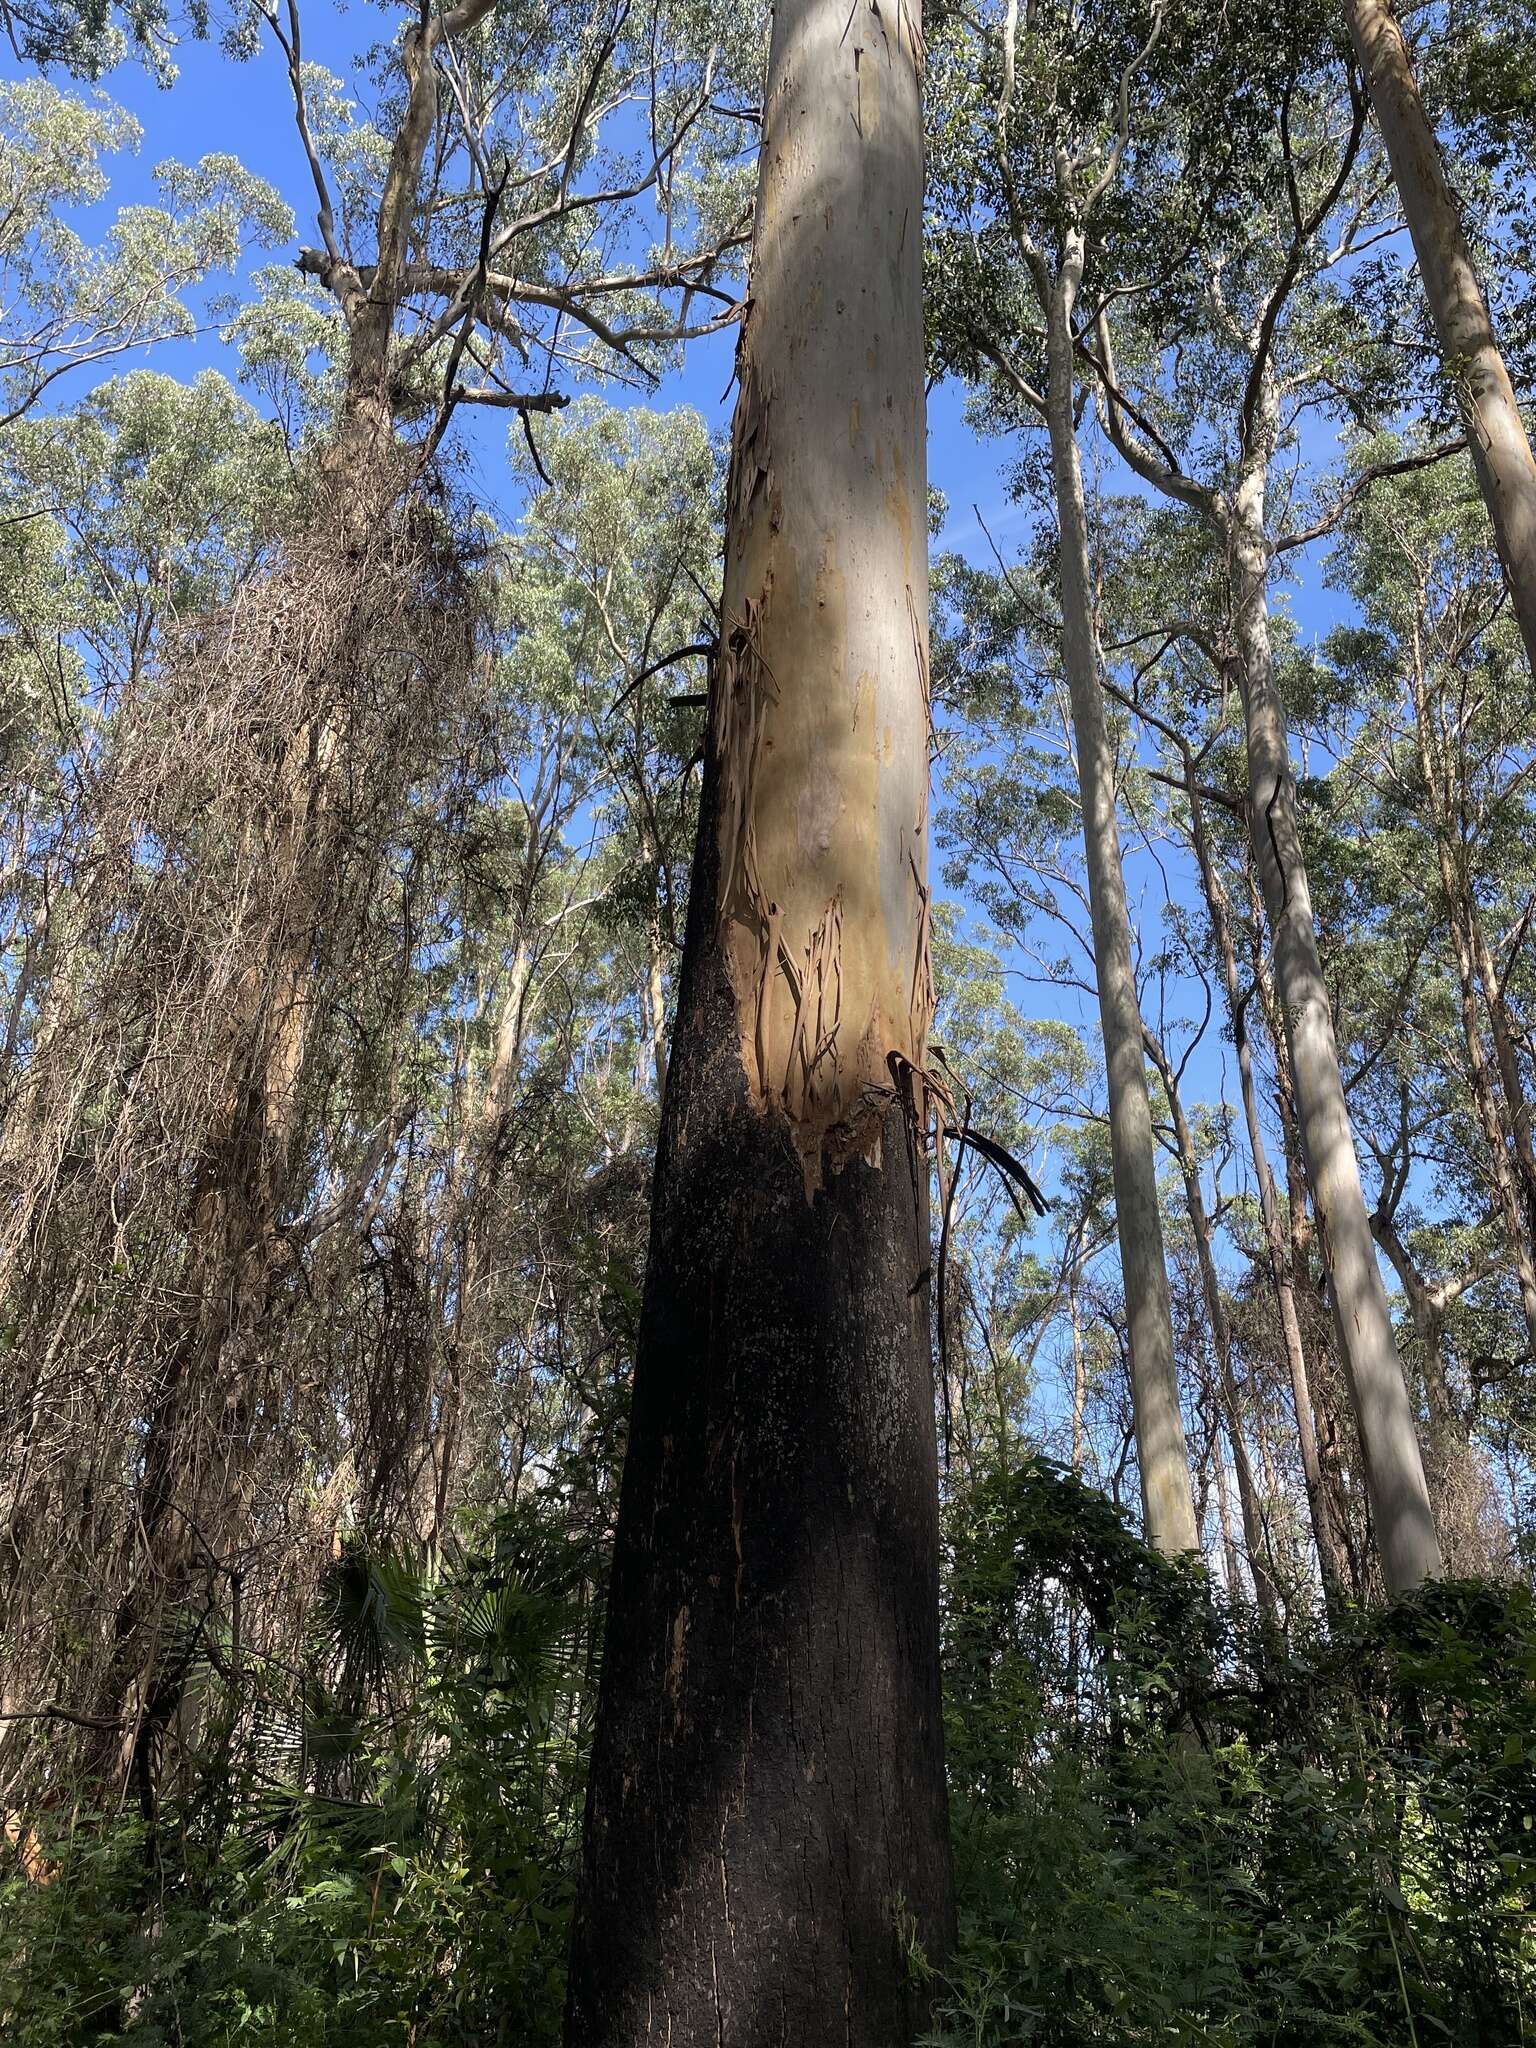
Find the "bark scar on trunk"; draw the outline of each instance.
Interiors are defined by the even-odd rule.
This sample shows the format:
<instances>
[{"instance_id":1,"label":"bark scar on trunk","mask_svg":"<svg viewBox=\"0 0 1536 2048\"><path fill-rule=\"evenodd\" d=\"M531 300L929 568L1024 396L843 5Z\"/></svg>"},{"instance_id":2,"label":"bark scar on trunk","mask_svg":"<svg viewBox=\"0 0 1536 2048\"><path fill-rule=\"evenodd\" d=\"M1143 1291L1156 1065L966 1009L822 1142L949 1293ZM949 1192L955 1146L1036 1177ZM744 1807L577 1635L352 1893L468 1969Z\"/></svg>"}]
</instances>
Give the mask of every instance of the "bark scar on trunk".
<instances>
[{"instance_id":1,"label":"bark scar on trunk","mask_svg":"<svg viewBox=\"0 0 1536 2048\"><path fill-rule=\"evenodd\" d=\"M891 1085L891 1054L923 1074L933 1007L930 896L926 879L927 767L934 753L924 580L918 566L923 499L886 386L892 371L871 348L864 375L827 384L814 373L827 332L846 312L848 223L828 207L805 203L803 84L792 64L779 83L781 149L769 152L754 244L753 275L787 265L805 299L792 317L749 296L738 339L726 527L738 542L727 584L713 691L711 740L718 774L716 940L735 997L741 1059L750 1105L762 1117L783 1118L803 1169L807 1199L855 1156L879 1165L882 1125L894 1102L923 1116L933 1091L905 1094ZM864 239L884 244L887 263L907 257L912 208L891 201L882 105L900 52L922 76L923 36L907 0L851 0L832 31L859 108L859 139L845 167ZM882 583L910 623L910 645L897 617L872 628L872 598ZM833 418L853 460L835 460L826 429ZM885 62L860 67L860 50ZM784 526L786 497L797 516Z\"/></svg>"}]
</instances>

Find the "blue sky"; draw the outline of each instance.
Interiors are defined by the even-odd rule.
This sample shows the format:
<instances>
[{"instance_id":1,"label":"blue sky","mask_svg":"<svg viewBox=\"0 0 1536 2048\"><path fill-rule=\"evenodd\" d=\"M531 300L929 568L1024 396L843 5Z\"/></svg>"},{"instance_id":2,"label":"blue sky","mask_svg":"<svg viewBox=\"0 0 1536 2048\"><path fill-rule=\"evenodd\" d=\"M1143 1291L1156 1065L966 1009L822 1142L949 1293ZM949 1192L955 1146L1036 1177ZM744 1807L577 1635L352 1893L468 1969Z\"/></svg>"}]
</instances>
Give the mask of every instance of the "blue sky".
<instances>
[{"instance_id":1,"label":"blue sky","mask_svg":"<svg viewBox=\"0 0 1536 2048\"><path fill-rule=\"evenodd\" d=\"M284 68L274 43L243 63L230 57L217 42L187 39L178 52L179 78L166 90L138 67L124 64L100 89L136 116L145 134L138 153L109 164L111 192L96 214L103 223L119 205L155 198L152 168L167 156L190 162L211 151L230 152L272 184L295 210L296 244L317 241L309 170L296 132ZM964 392L952 383L934 390L929 405L929 480L947 499L950 518L937 546L956 548L982 564L992 560L988 531L1007 555L1030 516L1010 498L1004 475L1018 453L1013 441L979 439L964 420ZM354 60L388 27L389 15L371 8L310 7L303 12L304 56L348 81L366 115L371 93ZM637 401L656 406L691 405L721 431L729 425L734 334L729 330L690 345L684 363L651 394L636 394ZM508 428L505 415L462 414L474 486L484 501L510 519L515 513L515 493L505 455ZM189 376L206 364L235 368L212 329L190 341L159 346L143 357L168 374ZM1026 1013L1063 1017L1093 1032L1097 1020L1078 992L1031 983L1014 985L1013 994ZM1128 845L1127 868L1133 907L1142 906L1148 946L1155 946L1164 889L1162 872ZM1215 1097L1226 1091L1226 1050L1213 1032L1192 1074L1195 1093ZM67 406L87 389L86 377L56 386L56 403ZM284 259L279 251L256 255L255 263ZM1109 476L1111 488L1128 487L1124 474ZM16 75L8 53L0 70ZM214 280L214 292L228 289L228 280Z\"/></svg>"},{"instance_id":2,"label":"blue sky","mask_svg":"<svg viewBox=\"0 0 1536 2048\"><path fill-rule=\"evenodd\" d=\"M238 63L213 42L187 42L180 52L180 78L171 90L160 89L143 71L126 66L104 83L104 91L139 117L145 138L138 156L109 166L113 186L100 217L122 204L153 198L152 166L166 156L192 162L209 151L229 152L271 182L296 211L298 242L315 242L312 185L297 134L281 60L270 42L255 59ZM929 480L949 501L949 524L938 545L957 547L980 563L991 562L991 550L981 520L1007 554L1029 518L1010 498L1004 475L1017 455L1015 443L979 440L963 419L964 393L953 385L937 388L930 400ZM734 336L728 331L691 345L684 365L641 401L655 407L690 403L717 429L728 425ZM366 113L368 85L353 78L353 54L378 37L390 17L368 7L349 11L314 5L304 14L305 56L353 83ZM506 454L506 415L478 414L467 427L473 487L507 520L516 510ZM1134 915L1139 907L1148 950L1157 948L1167 873L1176 899L1191 901L1193 880L1172 864L1158 864L1128 843L1127 874ZM1010 992L1026 1015L1067 1019L1097 1041L1094 1006L1077 991L1015 980ZM1236 1093L1231 1050L1214 1027L1191 1066L1186 1085L1191 1098L1213 1101ZM158 348L149 360L169 374L188 376L207 363L232 369L214 331L188 342ZM1321 632L1337 617L1337 605L1310 564L1295 607L1306 631ZM1203 998L1173 986L1170 1013L1182 1007L1199 1016ZM88 388L86 379L57 386L57 404L68 405ZM1240 1150L1226 1192L1249 1181ZM1114 489L1126 488L1129 479L1111 472L1105 480ZM284 259L281 251L258 256L259 263Z\"/></svg>"},{"instance_id":3,"label":"blue sky","mask_svg":"<svg viewBox=\"0 0 1536 2048\"><path fill-rule=\"evenodd\" d=\"M299 242L316 242L310 178L292 117L288 88L275 44L244 63L230 58L216 41L186 40L178 51L179 78L172 89L161 88L137 66L124 65L99 88L138 118L145 136L137 157L118 159L111 167L112 191L102 210L103 219L120 204L153 200L152 167L167 156L190 162L212 151L231 153L273 185L295 210ZM930 401L930 482L947 496L952 508L950 543L983 556L985 545L970 508L977 501L994 535L1018 521L1001 476L1008 450L979 441L962 422L963 393L951 385L935 391ZM643 402L659 406L691 404L715 427L728 427L734 336L728 331L690 345L684 365ZM368 84L353 73L354 57L387 27L387 18L371 9L315 6L304 12L304 57L349 81L367 112ZM177 376L226 359L214 334L154 351L155 365ZM484 484L493 497L506 487L498 452L505 440L505 420L478 421L473 436ZM0 45L0 76L18 76L14 57ZM59 403L69 403L72 388L65 384Z\"/></svg>"}]
</instances>

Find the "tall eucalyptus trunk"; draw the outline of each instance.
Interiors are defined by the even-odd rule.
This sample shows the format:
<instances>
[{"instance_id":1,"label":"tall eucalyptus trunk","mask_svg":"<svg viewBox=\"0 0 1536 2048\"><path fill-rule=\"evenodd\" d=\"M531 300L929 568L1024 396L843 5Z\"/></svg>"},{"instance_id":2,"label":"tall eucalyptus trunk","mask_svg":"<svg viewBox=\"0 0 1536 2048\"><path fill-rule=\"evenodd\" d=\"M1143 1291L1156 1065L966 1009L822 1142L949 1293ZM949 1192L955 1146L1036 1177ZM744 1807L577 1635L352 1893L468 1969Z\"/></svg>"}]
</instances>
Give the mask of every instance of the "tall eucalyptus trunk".
<instances>
[{"instance_id":1,"label":"tall eucalyptus trunk","mask_svg":"<svg viewBox=\"0 0 1536 2048\"><path fill-rule=\"evenodd\" d=\"M1347 1570L1328 1497L1317 1436L1308 1367L1290 1271L1288 1248L1259 1108L1251 1035L1248 1031L1231 919L1231 904L1215 862L1192 770L1186 761L1186 779L1191 821L1191 837L1217 952L1238 1061L1240 1095L1257 1186L1267 1265L1274 1290L1291 1391L1310 1519L1325 1596L1332 1602L1342 1594Z\"/></svg>"},{"instance_id":2,"label":"tall eucalyptus trunk","mask_svg":"<svg viewBox=\"0 0 1536 2048\"><path fill-rule=\"evenodd\" d=\"M1231 1450L1248 1561L1258 1606L1267 1621L1279 1624L1280 1610L1273 1552L1243 1424L1242 1404L1234 1368L1231 1323L1216 1266L1212 1230L1203 1195L1199 1158L1183 1104L1177 1069L1151 1031L1145 1035L1148 1049L1161 1077L1174 1129L1175 1144L1216 1364L1215 1394ZM1237 1574L1229 1574L1230 1589L1236 1593L1239 1582ZM1222 1486L1220 1452L1216 1452L1218 1479Z\"/></svg>"},{"instance_id":3,"label":"tall eucalyptus trunk","mask_svg":"<svg viewBox=\"0 0 1536 2048\"><path fill-rule=\"evenodd\" d=\"M1487 301L1446 175L1438 142L1418 91L1408 45L1389 0L1344 0L1344 9L1410 233L1445 372L1452 381L1467 425L1469 445L1530 664L1536 675L1536 463L1514 388L1495 336Z\"/></svg>"},{"instance_id":4,"label":"tall eucalyptus trunk","mask_svg":"<svg viewBox=\"0 0 1536 2048\"><path fill-rule=\"evenodd\" d=\"M1235 582L1237 667L1246 726L1249 821L1258 875L1273 946L1274 968L1307 1178L1328 1267L1334 1326L1357 1428L1378 1548L1389 1593L1399 1594L1440 1573L1440 1553L1415 1423L1369 1222L1345 1097L1328 991L1319 955L1306 865L1299 833L1286 717L1274 676L1267 603L1270 556L1265 527L1268 472L1279 420L1274 376L1264 370L1235 490L1223 510Z\"/></svg>"},{"instance_id":5,"label":"tall eucalyptus trunk","mask_svg":"<svg viewBox=\"0 0 1536 2048\"><path fill-rule=\"evenodd\" d=\"M739 347L720 645L711 683L705 782L664 1107L583 1848L566 2024L570 2048L672 2042L675 2048L799 2048L812 2041L895 2048L921 2030L924 2002L903 1959L910 1937L940 1956L953 1931L938 1658L938 1542L925 1159L929 1019L927 605L922 240L921 37L916 9L845 0L779 0L770 50L750 291Z\"/></svg>"},{"instance_id":6,"label":"tall eucalyptus trunk","mask_svg":"<svg viewBox=\"0 0 1536 2048\"><path fill-rule=\"evenodd\" d=\"M1094 621L1086 507L1074 412L1076 381L1071 329L1083 259L1082 237L1069 231L1061 268L1046 295L1047 365L1046 411L1058 521L1063 658L1073 722L1100 1017L1105 1055L1116 1222L1126 1303L1133 1410L1146 1532L1150 1543L1167 1553L1194 1550L1199 1541L1181 1411L1156 1175L1156 1156L1118 824L1114 753L1106 721Z\"/></svg>"},{"instance_id":7,"label":"tall eucalyptus trunk","mask_svg":"<svg viewBox=\"0 0 1536 2048\"><path fill-rule=\"evenodd\" d=\"M1436 744L1432 729L1428 679L1416 640L1407 671L1407 689L1414 720L1415 741L1454 960L1469 1091L1485 1144L1494 1192L1519 1287L1529 1355L1536 1360L1536 1209L1532 1200L1532 1178L1523 1170L1530 1143L1527 1112L1509 1033L1498 1031L1501 991L1483 933L1465 844L1455 826L1453 786L1457 771L1445 744ZM1496 1089L1484 1040L1482 1009L1493 1022L1500 1089Z\"/></svg>"}]
</instances>

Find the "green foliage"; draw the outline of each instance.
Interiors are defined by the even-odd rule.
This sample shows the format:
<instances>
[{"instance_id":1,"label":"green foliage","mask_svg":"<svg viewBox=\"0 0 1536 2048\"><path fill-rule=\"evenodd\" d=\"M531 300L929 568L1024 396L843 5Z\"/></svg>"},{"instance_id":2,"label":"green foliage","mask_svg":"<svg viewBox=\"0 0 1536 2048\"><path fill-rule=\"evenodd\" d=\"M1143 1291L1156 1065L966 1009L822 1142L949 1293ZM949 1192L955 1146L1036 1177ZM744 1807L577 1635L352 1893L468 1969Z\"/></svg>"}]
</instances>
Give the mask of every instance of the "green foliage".
<instances>
[{"instance_id":1,"label":"green foliage","mask_svg":"<svg viewBox=\"0 0 1536 2048\"><path fill-rule=\"evenodd\" d=\"M16 418L36 404L60 376L152 341L191 336L198 323L185 295L214 271L233 270L247 244L269 249L291 236L294 216L272 188L227 154L211 154L192 167L167 161L155 169L163 204L125 206L104 229L82 231L78 214L104 198L108 187L101 159L139 144L138 122L102 97L66 93L39 79L0 84L0 188L11 195L0 230L0 424Z\"/></svg>"},{"instance_id":2,"label":"green foliage","mask_svg":"<svg viewBox=\"0 0 1536 2048\"><path fill-rule=\"evenodd\" d=\"M208 0L187 0L185 5L168 5L166 0L0 0L0 24L15 54L38 66L59 65L78 78L95 80L132 55L163 85L169 85L178 74L172 53L183 34L206 35L208 27Z\"/></svg>"},{"instance_id":3,"label":"green foliage","mask_svg":"<svg viewBox=\"0 0 1536 2048\"><path fill-rule=\"evenodd\" d=\"M1516 2041L1532 1989L1532 1761L1536 1758L1536 1614L1527 1591L1471 1582L1442 1584L1382 1613L1350 1612L1297 1632L1289 1650L1261 1638L1240 1614L1223 1613L1191 1572L1154 1555L1072 1474L1034 1458L981 1481L952 1505L947 1615L950 1756L963 1920L960 1954L939 1985L940 2048L1093 2041L1311 2044Z\"/></svg>"},{"instance_id":4,"label":"green foliage","mask_svg":"<svg viewBox=\"0 0 1536 2048\"><path fill-rule=\"evenodd\" d=\"M914 1955L937 1998L933 2048L1069 2043L1356 2044L1515 2042L1532 1989L1533 1771L1536 1760L1536 1612L1528 1592L1471 1581L1438 1585L1393 1608L1296 1623L1288 1649L1218 1603L1198 1569L1151 1553L1103 1496L1051 1461L1028 1454L955 1489L947 1508L945 1619L947 1734L963 1931L959 1953L943 1971ZM62 1806L15 1826L0 1875L0 2026L16 2048L57 2048L84 2040L209 2048L250 2041L305 2048L553 2042L558 2038L574 1851L580 1819L600 1554L573 1535L553 1494L493 1520L441 1560L343 1546L320 1586L301 1668L219 1641L198 1646L198 1737L151 1836L139 1818L65 1817Z\"/></svg>"},{"instance_id":5,"label":"green foliage","mask_svg":"<svg viewBox=\"0 0 1536 2048\"><path fill-rule=\"evenodd\" d=\"M441 1561L343 1548L321 1585L302 1670L215 1642L201 1646L200 1738L152 1836L134 1819L40 1816L0 1878L0 2030L16 2048L52 2048L85 2039L150 2045L282 2042L286 2048L377 2048L414 2041L534 2044L558 2039L574 1849L581 1811L586 1726L581 1685L592 1647L594 1556L538 1504L497 1518Z\"/></svg>"}]
</instances>

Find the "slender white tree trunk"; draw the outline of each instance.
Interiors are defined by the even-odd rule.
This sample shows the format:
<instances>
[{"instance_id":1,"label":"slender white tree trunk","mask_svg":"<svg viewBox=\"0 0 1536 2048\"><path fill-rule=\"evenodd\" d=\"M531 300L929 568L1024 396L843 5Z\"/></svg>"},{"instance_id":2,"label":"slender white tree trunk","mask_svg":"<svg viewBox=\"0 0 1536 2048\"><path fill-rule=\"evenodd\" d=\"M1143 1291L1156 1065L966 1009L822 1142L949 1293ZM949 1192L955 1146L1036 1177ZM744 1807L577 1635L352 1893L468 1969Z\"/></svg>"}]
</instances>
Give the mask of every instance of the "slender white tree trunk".
<instances>
[{"instance_id":1,"label":"slender white tree trunk","mask_svg":"<svg viewBox=\"0 0 1536 2048\"><path fill-rule=\"evenodd\" d=\"M1345 12L1408 225L1446 373L1454 383L1467 424L1471 450L1532 669L1536 673L1536 463L1509 374L1496 341L1488 305L1446 176L1438 142L1416 86L1408 45L1389 0L1344 0Z\"/></svg>"},{"instance_id":2,"label":"slender white tree trunk","mask_svg":"<svg viewBox=\"0 0 1536 2048\"><path fill-rule=\"evenodd\" d=\"M1353 1405L1378 1546L1389 1593L1399 1594L1440 1573L1441 1559L1417 1433L1369 1223L1343 1087L1329 994L1318 951L1308 878L1297 825L1288 731L1274 676L1267 607L1269 555L1265 532L1265 491L1277 410L1273 380L1266 376L1228 521L1237 589L1238 666L1246 723L1250 827L1268 922L1308 1181L1326 1255L1341 1362Z\"/></svg>"},{"instance_id":3,"label":"slender white tree trunk","mask_svg":"<svg viewBox=\"0 0 1536 2048\"><path fill-rule=\"evenodd\" d=\"M1071 1421L1071 1467L1074 1472L1081 1471L1084 1460L1087 1381L1087 1368L1076 1272L1069 1277L1068 1296L1073 1366L1073 1383Z\"/></svg>"},{"instance_id":4,"label":"slender white tree trunk","mask_svg":"<svg viewBox=\"0 0 1536 2048\"><path fill-rule=\"evenodd\" d=\"M1126 1300L1133 1407L1146 1531L1150 1543L1167 1553L1197 1549L1199 1542L1180 1403L1156 1175L1156 1157L1117 816L1115 762L1106 723L1093 618L1086 507L1073 410L1075 383L1071 323L1082 253L1079 239L1070 237L1067 255L1046 308L1048 327L1047 415L1058 517L1064 662L1074 727L1098 994L1107 1079L1116 1219Z\"/></svg>"},{"instance_id":5,"label":"slender white tree trunk","mask_svg":"<svg viewBox=\"0 0 1536 2048\"><path fill-rule=\"evenodd\" d=\"M1192 842L1217 948L1237 1052L1241 1100L1258 1189L1262 1225L1288 1369L1309 1511L1325 1595L1335 1600L1342 1592L1347 1575L1328 1501L1317 1438L1305 1351L1289 1272L1287 1248L1259 1110L1251 1040L1245 1024L1229 898L1215 865L1200 800L1192 785L1192 771L1188 771Z\"/></svg>"},{"instance_id":6,"label":"slender white tree trunk","mask_svg":"<svg viewBox=\"0 0 1536 2048\"><path fill-rule=\"evenodd\" d=\"M1245 1544L1258 1605L1268 1620L1279 1622L1279 1604L1272 1548L1268 1540L1262 1503L1244 1431L1242 1405L1234 1369L1231 1325L1216 1266L1211 1226L1203 1197L1199 1160L1182 1102L1176 1068L1150 1032L1146 1042L1162 1079L1174 1128L1176 1149L1210 1328L1217 1371L1215 1392L1228 1435L1238 1491Z\"/></svg>"}]
</instances>

